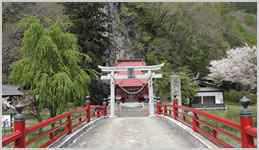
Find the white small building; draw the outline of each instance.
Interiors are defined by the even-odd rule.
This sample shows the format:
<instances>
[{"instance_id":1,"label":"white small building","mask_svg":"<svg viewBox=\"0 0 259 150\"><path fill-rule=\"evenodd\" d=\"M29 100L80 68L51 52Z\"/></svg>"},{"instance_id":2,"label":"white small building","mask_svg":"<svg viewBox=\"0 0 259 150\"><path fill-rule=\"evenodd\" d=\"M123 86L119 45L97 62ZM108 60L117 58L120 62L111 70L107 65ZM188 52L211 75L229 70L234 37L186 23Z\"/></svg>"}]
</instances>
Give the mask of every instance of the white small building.
<instances>
[{"instance_id":1,"label":"white small building","mask_svg":"<svg viewBox=\"0 0 259 150\"><path fill-rule=\"evenodd\" d=\"M223 94L223 90L221 88L217 87L214 85L206 82L196 81L197 85L198 83L199 88L195 97L193 101L191 106L194 108L205 109L225 109L224 102Z\"/></svg>"}]
</instances>

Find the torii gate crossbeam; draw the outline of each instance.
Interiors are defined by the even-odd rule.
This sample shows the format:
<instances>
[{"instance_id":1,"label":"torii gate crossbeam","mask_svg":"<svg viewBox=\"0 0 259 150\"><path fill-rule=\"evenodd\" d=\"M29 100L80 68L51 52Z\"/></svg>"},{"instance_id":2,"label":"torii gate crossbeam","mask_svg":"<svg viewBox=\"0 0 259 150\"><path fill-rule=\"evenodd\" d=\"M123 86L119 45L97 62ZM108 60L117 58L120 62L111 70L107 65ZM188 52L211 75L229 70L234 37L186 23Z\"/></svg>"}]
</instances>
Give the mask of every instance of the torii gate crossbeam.
<instances>
[{"instance_id":1,"label":"torii gate crossbeam","mask_svg":"<svg viewBox=\"0 0 259 150\"><path fill-rule=\"evenodd\" d=\"M110 80L110 89L111 107L110 116L113 117L115 116L115 79L126 79L130 78L126 75L121 75L115 74L115 72L122 71L128 71L128 69L139 70L144 71L148 71L148 73L146 73L143 75L136 75L135 78L146 78L148 79L149 97L149 104L150 116L154 116L155 115L154 108L153 91L153 87L152 78L162 78L162 74L158 74L152 73L152 70L157 70L162 69L160 68L164 66L164 62L163 64L151 66L135 66L117 67L110 67L98 66L102 71L107 72L112 72L106 76L101 76L101 79L104 80Z\"/></svg>"}]
</instances>

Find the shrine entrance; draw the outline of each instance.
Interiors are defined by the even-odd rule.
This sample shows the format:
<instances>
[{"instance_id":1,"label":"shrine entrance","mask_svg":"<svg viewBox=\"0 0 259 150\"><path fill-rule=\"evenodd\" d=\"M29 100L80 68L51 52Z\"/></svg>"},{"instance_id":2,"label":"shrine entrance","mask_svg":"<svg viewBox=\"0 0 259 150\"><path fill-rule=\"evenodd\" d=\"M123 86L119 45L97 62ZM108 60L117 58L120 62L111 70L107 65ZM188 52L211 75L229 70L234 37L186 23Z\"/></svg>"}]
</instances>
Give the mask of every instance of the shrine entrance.
<instances>
[{"instance_id":1,"label":"shrine entrance","mask_svg":"<svg viewBox=\"0 0 259 150\"><path fill-rule=\"evenodd\" d=\"M137 94L128 94L127 97L127 102L137 102L136 95Z\"/></svg>"},{"instance_id":2,"label":"shrine entrance","mask_svg":"<svg viewBox=\"0 0 259 150\"><path fill-rule=\"evenodd\" d=\"M138 101L140 99L145 99L149 101L149 115L154 117L155 113L154 109L153 90L153 84L152 79L155 78L162 78L162 74L156 74L151 71L154 70L158 70L165 65L163 64L151 66L146 66L142 59L129 59L127 60L118 60L115 66L116 67L111 67L97 66L104 72L111 72L106 76L101 76L102 81L103 80L110 80L110 100L111 98L110 106L111 104L110 111L110 116L113 117L115 116L115 98L116 96L116 100L119 104L124 98L124 102ZM138 91L135 90L133 91L128 90L134 87L138 87ZM146 73L142 71L147 71L147 73Z\"/></svg>"}]
</instances>

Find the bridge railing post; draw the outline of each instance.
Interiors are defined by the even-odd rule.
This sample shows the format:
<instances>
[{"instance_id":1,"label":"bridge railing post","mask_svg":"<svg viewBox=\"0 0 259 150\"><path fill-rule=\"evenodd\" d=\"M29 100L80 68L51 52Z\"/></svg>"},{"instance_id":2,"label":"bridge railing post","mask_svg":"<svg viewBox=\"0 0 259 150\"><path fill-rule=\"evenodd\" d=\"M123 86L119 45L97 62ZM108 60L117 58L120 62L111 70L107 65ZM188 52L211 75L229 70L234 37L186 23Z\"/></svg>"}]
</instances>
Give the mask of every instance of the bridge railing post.
<instances>
[{"instance_id":1,"label":"bridge railing post","mask_svg":"<svg viewBox=\"0 0 259 150\"><path fill-rule=\"evenodd\" d=\"M176 96L178 95L174 95L173 103L173 107L174 119L177 120L178 116L178 110L177 106L178 104Z\"/></svg>"},{"instance_id":2,"label":"bridge railing post","mask_svg":"<svg viewBox=\"0 0 259 150\"><path fill-rule=\"evenodd\" d=\"M103 116L106 116L107 114L107 106L106 99L104 97L103 106Z\"/></svg>"},{"instance_id":3,"label":"bridge railing post","mask_svg":"<svg viewBox=\"0 0 259 150\"><path fill-rule=\"evenodd\" d=\"M66 123L67 121L66 129L68 132L68 134L71 134L72 132L72 126L71 113L67 118Z\"/></svg>"},{"instance_id":4,"label":"bridge railing post","mask_svg":"<svg viewBox=\"0 0 259 150\"><path fill-rule=\"evenodd\" d=\"M164 106L164 115L167 116L167 106Z\"/></svg>"},{"instance_id":5,"label":"bridge railing post","mask_svg":"<svg viewBox=\"0 0 259 150\"><path fill-rule=\"evenodd\" d=\"M245 128L249 126L253 127L252 115L252 111L248 108L248 106L250 103L250 99L249 99L245 97L244 96L241 100L240 98L240 102L243 106L243 108L241 108L240 113L240 120L241 134L242 148L249 148L249 145L254 145L254 142L253 137L246 133Z\"/></svg>"},{"instance_id":6,"label":"bridge railing post","mask_svg":"<svg viewBox=\"0 0 259 150\"><path fill-rule=\"evenodd\" d=\"M49 135L49 139L50 141L53 140L54 136L53 132L52 131Z\"/></svg>"},{"instance_id":7,"label":"bridge railing post","mask_svg":"<svg viewBox=\"0 0 259 150\"><path fill-rule=\"evenodd\" d=\"M82 122L81 112L80 115L79 122Z\"/></svg>"},{"instance_id":8,"label":"bridge railing post","mask_svg":"<svg viewBox=\"0 0 259 150\"><path fill-rule=\"evenodd\" d=\"M14 116L14 131L20 131L21 133L21 137L16 140L15 140L14 144L14 148L25 148L25 129L26 131L25 126L25 119L26 121L24 114L22 112L23 108L24 110L24 105L20 103L15 106L15 107L18 113Z\"/></svg>"},{"instance_id":9,"label":"bridge railing post","mask_svg":"<svg viewBox=\"0 0 259 150\"><path fill-rule=\"evenodd\" d=\"M107 103L105 106L105 116L107 116Z\"/></svg>"},{"instance_id":10,"label":"bridge railing post","mask_svg":"<svg viewBox=\"0 0 259 150\"><path fill-rule=\"evenodd\" d=\"M161 113L161 104L160 97L158 97L157 100L157 114L160 115Z\"/></svg>"},{"instance_id":11,"label":"bridge railing post","mask_svg":"<svg viewBox=\"0 0 259 150\"><path fill-rule=\"evenodd\" d=\"M100 105L98 105L97 108L97 116L99 119L100 115Z\"/></svg>"},{"instance_id":12,"label":"bridge railing post","mask_svg":"<svg viewBox=\"0 0 259 150\"><path fill-rule=\"evenodd\" d=\"M217 138L215 137L217 137L217 133L215 129L212 129L212 133L213 137Z\"/></svg>"},{"instance_id":13,"label":"bridge railing post","mask_svg":"<svg viewBox=\"0 0 259 150\"><path fill-rule=\"evenodd\" d=\"M193 111L193 115L192 119L193 125L193 131L196 132L197 132L197 128L199 128L199 123L196 121L199 119L197 115L198 114Z\"/></svg>"},{"instance_id":14,"label":"bridge railing post","mask_svg":"<svg viewBox=\"0 0 259 150\"><path fill-rule=\"evenodd\" d=\"M90 122L90 114L91 116L90 111L90 102L91 104L90 100L90 96L87 96L86 99L85 108L86 106L86 118L87 122Z\"/></svg>"}]
</instances>

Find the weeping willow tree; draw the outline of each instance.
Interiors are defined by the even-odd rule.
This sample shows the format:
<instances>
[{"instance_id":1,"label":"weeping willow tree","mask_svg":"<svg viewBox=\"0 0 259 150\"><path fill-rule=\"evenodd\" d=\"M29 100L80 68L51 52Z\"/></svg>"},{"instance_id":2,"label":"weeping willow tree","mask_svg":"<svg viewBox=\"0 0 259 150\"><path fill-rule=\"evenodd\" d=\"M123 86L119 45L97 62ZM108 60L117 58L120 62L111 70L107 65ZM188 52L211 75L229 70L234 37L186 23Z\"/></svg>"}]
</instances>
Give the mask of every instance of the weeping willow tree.
<instances>
[{"instance_id":1,"label":"weeping willow tree","mask_svg":"<svg viewBox=\"0 0 259 150\"><path fill-rule=\"evenodd\" d=\"M39 93L39 105L40 109L47 108L50 110L50 116L53 117L67 110L68 102L71 102L77 105L82 105L83 102L82 97L88 94L88 87L90 83L90 77L79 67L78 63L85 61L90 62L91 60L88 56L81 53L79 48L77 45L77 38L72 34L65 31L71 26L71 24L62 20L58 20L55 22L46 18L42 23L37 17L29 16L21 20L16 29L19 31L24 31L24 35L20 51L22 58L11 65L12 72L9 77L9 82L12 84L18 84L29 89L28 92L38 96Z\"/></svg>"}]
</instances>

